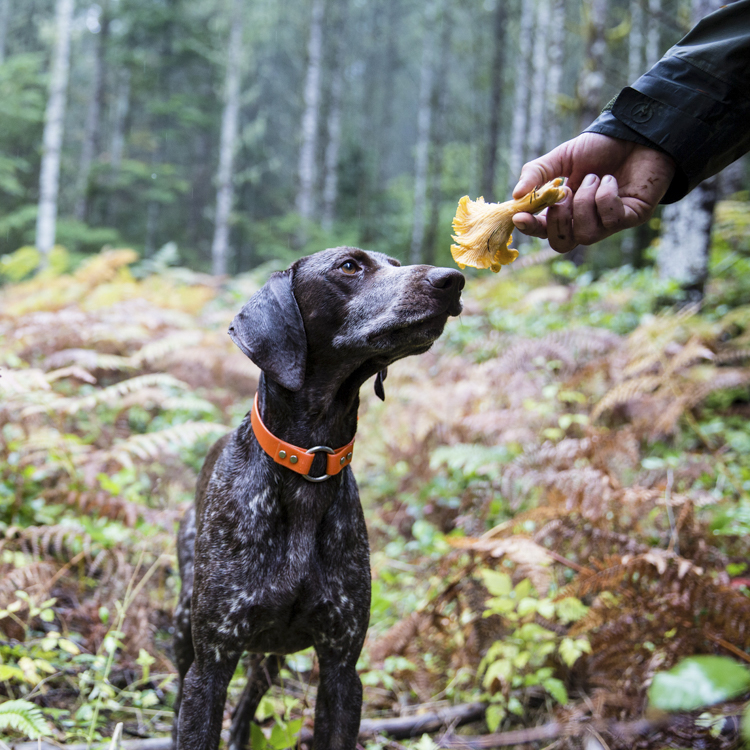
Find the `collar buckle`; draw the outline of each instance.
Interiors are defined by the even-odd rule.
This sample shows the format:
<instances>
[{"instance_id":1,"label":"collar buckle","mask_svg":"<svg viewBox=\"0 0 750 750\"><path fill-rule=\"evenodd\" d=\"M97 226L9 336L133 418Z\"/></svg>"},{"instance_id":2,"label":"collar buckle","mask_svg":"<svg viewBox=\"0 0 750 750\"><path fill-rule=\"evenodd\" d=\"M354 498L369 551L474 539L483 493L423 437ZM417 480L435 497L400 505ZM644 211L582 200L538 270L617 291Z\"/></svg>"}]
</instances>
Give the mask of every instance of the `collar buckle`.
<instances>
[{"instance_id":1,"label":"collar buckle","mask_svg":"<svg viewBox=\"0 0 750 750\"><path fill-rule=\"evenodd\" d=\"M257 391L251 412L251 423L253 432L261 448L277 463L300 475L309 482L318 483L325 481L339 474L352 461L354 439L344 446L336 450L329 447L320 445L309 449L305 449L280 440L267 429L261 420L258 407L258 396ZM326 468L326 473L318 478L309 476L315 453L327 453Z\"/></svg>"},{"instance_id":2,"label":"collar buckle","mask_svg":"<svg viewBox=\"0 0 750 750\"><path fill-rule=\"evenodd\" d=\"M325 453L333 456L336 452L331 448L327 446L316 446L305 451L306 454ZM302 474L302 477L309 482L316 483L323 482L335 476L327 473L318 477L313 477L308 474Z\"/></svg>"}]
</instances>

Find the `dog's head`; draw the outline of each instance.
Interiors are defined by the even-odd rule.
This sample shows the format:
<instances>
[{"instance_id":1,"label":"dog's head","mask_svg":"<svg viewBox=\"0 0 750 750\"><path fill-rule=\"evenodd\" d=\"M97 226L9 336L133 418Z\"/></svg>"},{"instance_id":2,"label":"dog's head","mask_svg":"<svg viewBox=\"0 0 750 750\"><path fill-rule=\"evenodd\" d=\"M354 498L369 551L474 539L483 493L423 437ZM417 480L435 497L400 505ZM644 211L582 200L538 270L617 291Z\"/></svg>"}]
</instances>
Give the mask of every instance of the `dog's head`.
<instances>
[{"instance_id":1,"label":"dog's head","mask_svg":"<svg viewBox=\"0 0 750 750\"><path fill-rule=\"evenodd\" d=\"M386 366L398 359L426 351L441 334L448 317L458 315L461 310L460 294L465 280L457 270L422 265L402 267L398 261L385 255L349 247L339 247L300 259L288 270L272 274L267 283L251 298L234 319L228 333L240 349L272 379L289 390L300 391L307 379L324 377L343 380L356 373L360 384L377 372L376 392L382 398Z\"/></svg>"}]
</instances>

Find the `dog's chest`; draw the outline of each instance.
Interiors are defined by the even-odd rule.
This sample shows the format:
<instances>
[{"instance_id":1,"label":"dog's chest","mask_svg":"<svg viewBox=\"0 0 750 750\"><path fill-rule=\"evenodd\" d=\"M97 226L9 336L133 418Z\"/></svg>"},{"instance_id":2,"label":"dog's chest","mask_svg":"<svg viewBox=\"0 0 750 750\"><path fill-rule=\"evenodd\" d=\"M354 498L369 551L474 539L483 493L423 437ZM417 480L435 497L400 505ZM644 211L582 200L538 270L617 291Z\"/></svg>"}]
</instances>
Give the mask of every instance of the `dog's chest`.
<instances>
[{"instance_id":1,"label":"dog's chest","mask_svg":"<svg viewBox=\"0 0 750 750\"><path fill-rule=\"evenodd\" d=\"M324 513L310 503L310 494L305 487L299 491L299 497L281 496L278 487L267 486L257 492L246 495L233 508L209 503L197 552L197 563L204 571L202 584L195 580L217 630L224 638L242 643L249 650L282 653L295 651L315 643L355 640L366 625L369 608L369 553L364 522L356 493L337 493Z\"/></svg>"}]
</instances>

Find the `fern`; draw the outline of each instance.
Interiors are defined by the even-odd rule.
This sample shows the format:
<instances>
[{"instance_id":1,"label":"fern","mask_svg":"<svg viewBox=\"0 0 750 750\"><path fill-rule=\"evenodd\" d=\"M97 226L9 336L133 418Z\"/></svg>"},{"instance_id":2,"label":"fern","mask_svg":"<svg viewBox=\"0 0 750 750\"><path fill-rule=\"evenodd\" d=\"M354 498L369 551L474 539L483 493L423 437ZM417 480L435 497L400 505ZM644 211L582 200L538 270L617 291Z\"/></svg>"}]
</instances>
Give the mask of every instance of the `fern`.
<instances>
[{"instance_id":1,"label":"fern","mask_svg":"<svg viewBox=\"0 0 750 750\"><path fill-rule=\"evenodd\" d=\"M41 412L48 411L73 415L81 411L88 411L101 404L114 405L125 396L144 389L153 388L167 389L172 388L183 390L188 389L188 385L166 373L153 373L134 377L96 391L89 396L68 398L59 397L46 403L28 407L24 412L24 416L30 416Z\"/></svg>"},{"instance_id":2,"label":"fern","mask_svg":"<svg viewBox=\"0 0 750 750\"><path fill-rule=\"evenodd\" d=\"M23 733L30 739L37 739L44 735L49 733L49 729L39 708L34 704L24 700L10 700L0 703L0 729L11 729Z\"/></svg>"},{"instance_id":3,"label":"fern","mask_svg":"<svg viewBox=\"0 0 750 750\"><path fill-rule=\"evenodd\" d=\"M219 436L227 432L229 428L225 425L214 423L204 423L189 422L156 432L134 435L110 448L101 458L114 460L126 467L133 466L133 458L144 460L154 459L164 452L176 452L181 449L187 449L192 447L201 439L210 435Z\"/></svg>"},{"instance_id":4,"label":"fern","mask_svg":"<svg viewBox=\"0 0 750 750\"><path fill-rule=\"evenodd\" d=\"M202 332L194 330L188 330L186 331L178 331L167 336L148 343L132 356L131 360L134 367L140 367L146 364L151 364L162 359L167 355L175 351L198 344L202 338Z\"/></svg>"}]
</instances>

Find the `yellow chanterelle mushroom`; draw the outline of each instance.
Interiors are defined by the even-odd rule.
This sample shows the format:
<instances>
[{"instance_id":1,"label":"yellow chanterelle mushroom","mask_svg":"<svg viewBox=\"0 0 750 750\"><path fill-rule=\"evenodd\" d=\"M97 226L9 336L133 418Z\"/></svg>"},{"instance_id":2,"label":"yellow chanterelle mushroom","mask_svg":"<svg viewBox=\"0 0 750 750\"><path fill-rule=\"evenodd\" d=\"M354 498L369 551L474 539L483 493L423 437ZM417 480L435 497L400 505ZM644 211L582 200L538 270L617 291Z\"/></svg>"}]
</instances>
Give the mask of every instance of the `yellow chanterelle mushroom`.
<instances>
[{"instance_id":1,"label":"yellow chanterelle mushroom","mask_svg":"<svg viewBox=\"0 0 750 750\"><path fill-rule=\"evenodd\" d=\"M497 274L502 266L510 264L518 257L518 251L510 247L514 226L512 222L513 215L522 212L536 213L562 200L565 195L562 178L557 178L517 200L511 200L501 203L486 203L482 197L472 202L467 195L461 198L452 225L456 234L452 236L456 244L450 246L453 258L462 270L466 265L478 268L488 268Z\"/></svg>"}]
</instances>

